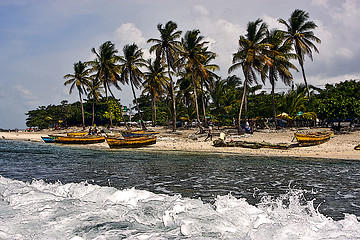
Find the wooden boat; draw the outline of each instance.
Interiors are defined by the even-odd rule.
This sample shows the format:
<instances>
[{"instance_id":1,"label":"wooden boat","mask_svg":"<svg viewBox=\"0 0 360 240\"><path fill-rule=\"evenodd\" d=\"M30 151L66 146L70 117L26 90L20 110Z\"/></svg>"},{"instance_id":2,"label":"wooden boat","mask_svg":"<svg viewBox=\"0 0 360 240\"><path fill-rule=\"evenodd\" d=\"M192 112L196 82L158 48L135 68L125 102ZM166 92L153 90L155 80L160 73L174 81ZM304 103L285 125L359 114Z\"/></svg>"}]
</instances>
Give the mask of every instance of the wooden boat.
<instances>
[{"instance_id":1,"label":"wooden boat","mask_svg":"<svg viewBox=\"0 0 360 240\"><path fill-rule=\"evenodd\" d=\"M239 147L256 149L263 148L282 149L288 149L292 147L293 147L293 145L284 143L278 143L274 144L263 141L264 142L246 141L231 141L225 142L221 139L216 139L218 140L214 140L213 143L215 147Z\"/></svg>"},{"instance_id":2,"label":"wooden boat","mask_svg":"<svg viewBox=\"0 0 360 240\"><path fill-rule=\"evenodd\" d=\"M68 131L67 136L71 137L80 136L86 136L84 135L88 134L88 132L69 132Z\"/></svg>"},{"instance_id":3,"label":"wooden boat","mask_svg":"<svg viewBox=\"0 0 360 240\"><path fill-rule=\"evenodd\" d=\"M360 150L360 144L356 146L353 148L356 150Z\"/></svg>"},{"instance_id":4,"label":"wooden boat","mask_svg":"<svg viewBox=\"0 0 360 240\"><path fill-rule=\"evenodd\" d=\"M46 143L54 143L55 142L54 139L48 136L41 136L42 140Z\"/></svg>"},{"instance_id":5,"label":"wooden boat","mask_svg":"<svg viewBox=\"0 0 360 240\"><path fill-rule=\"evenodd\" d=\"M151 131L137 130L139 131L126 131L122 132L123 137L135 137L146 136L150 136L154 135L159 134L159 132Z\"/></svg>"},{"instance_id":6,"label":"wooden boat","mask_svg":"<svg viewBox=\"0 0 360 240\"><path fill-rule=\"evenodd\" d=\"M156 143L156 136L142 136L140 137L127 137L123 138L111 137L106 137L106 140L110 148L136 148L154 144Z\"/></svg>"},{"instance_id":7,"label":"wooden boat","mask_svg":"<svg viewBox=\"0 0 360 240\"><path fill-rule=\"evenodd\" d=\"M316 131L318 132L300 133L295 133L295 138L297 139L299 146L312 146L321 144L330 140L331 136L333 136L333 131Z\"/></svg>"},{"instance_id":8,"label":"wooden boat","mask_svg":"<svg viewBox=\"0 0 360 240\"><path fill-rule=\"evenodd\" d=\"M69 136L61 136L57 135L53 137L56 137L55 142L59 143L70 144L87 144L100 143L105 141L105 137L103 136L92 135L86 136L71 137Z\"/></svg>"}]
</instances>

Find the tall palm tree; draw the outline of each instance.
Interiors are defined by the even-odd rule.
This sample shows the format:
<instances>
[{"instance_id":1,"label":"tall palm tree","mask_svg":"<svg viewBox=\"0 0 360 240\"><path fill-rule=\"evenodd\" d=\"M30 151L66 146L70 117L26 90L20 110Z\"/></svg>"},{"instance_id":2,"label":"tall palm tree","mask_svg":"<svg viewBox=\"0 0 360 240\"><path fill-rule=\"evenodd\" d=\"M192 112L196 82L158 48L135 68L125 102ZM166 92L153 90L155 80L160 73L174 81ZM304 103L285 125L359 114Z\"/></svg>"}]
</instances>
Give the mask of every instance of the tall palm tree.
<instances>
[{"instance_id":1,"label":"tall palm tree","mask_svg":"<svg viewBox=\"0 0 360 240\"><path fill-rule=\"evenodd\" d=\"M153 112L152 117L152 125L155 126L156 124L156 103L159 99L159 95L160 96L164 93L166 88L169 84L169 79L166 75L166 66L164 65L159 61L154 61L153 64L150 58L147 62L147 67L148 71L144 73L144 81L142 86L144 87L143 93L147 92L150 94L152 101L152 108Z\"/></svg>"},{"instance_id":2,"label":"tall palm tree","mask_svg":"<svg viewBox=\"0 0 360 240\"><path fill-rule=\"evenodd\" d=\"M204 37L200 35L200 30L193 30L191 31L187 31L184 36L181 40L183 49L180 53L181 59L180 57L180 62L185 63L186 67L190 72L192 81L194 98L197 116L197 120L200 131L203 131L202 127L200 123L199 110L197 98L197 93L198 77L201 76L207 79L208 73L204 67L203 63L205 63L210 53L205 50L208 49L204 46L209 42L203 41Z\"/></svg>"},{"instance_id":3,"label":"tall palm tree","mask_svg":"<svg viewBox=\"0 0 360 240\"><path fill-rule=\"evenodd\" d=\"M123 48L123 52L124 56L120 57L120 61L121 73L120 78L122 83L130 84L137 109L140 118L141 124L143 129L147 129L146 128L143 121L135 91L135 89L139 88L142 82L143 74L140 68L146 66L146 60L143 59L143 53L141 49L139 49L137 45L134 43L130 45L125 45Z\"/></svg>"},{"instance_id":4,"label":"tall palm tree","mask_svg":"<svg viewBox=\"0 0 360 240\"><path fill-rule=\"evenodd\" d=\"M95 102L99 102L100 98L101 96L102 98L101 90L101 86L102 84L100 80L94 77L93 77L91 81L89 83L87 91L88 91L88 98L91 99L92 99L92 126L94 126L95 120Z\"/></svg>"},{"instance_id":5,"label":"tall palm tree","mask_svg":"<svg viewBox=\"0 0 360 240\"><path fill-rule=\"evenodd\" d=\"M247 32L245 36L241 35L239 39L239 48L237 52L233 54L233 65L229 68L228 72L230 73L237 69L241 67L243 71L245 78L243 85L243 92L240 107L238 119L238 132L242 134L241 123L240 125L243 105L246 100L247 86L253 82L257 82L256 72L261 73L261 78L264 82L266 75L264 69L264 65L269 62L269 60L264 53L268 49L269 45L265 41L265 36L267 29L267 24L260 19L253 22L249 22L247 28Z\"/></svg>"},{"instance_id":6,"label":"tall palm tree","mask_svg":"<svg viewBox=\"0 0 360 240\"><path fill-rule=\"evenodd\" d=\"M178 54L180 47L180 41L176 40L180 38L182 31L177 31L177 24L172 21L168 21L163 28L163 24L157 24L157 28L160 33L160 39L151 38L146 42L155 44L150 48L150 52L156 52L156 57L161 60L167 65L168 69L168 75L170 79L170 83L172 99L173 111L173 131L176 132L176 103L173 78L172 80L171 68L175 68L174 64L178 58Z\"/></svg>"},{"instance_id":7,"label":"tall palm tree","mask_svg":"<svg viewBox=\"0 0 360 240\"><path fill-rule=\"evenodd\" d=\"M315 52L319 52L315 45L313 41L317 43L321 43L321 40L315 36L313 30L318 26L312 21L308 21L309 15L308 13L302 10L296 9L291 15L287 22L282 19L278 19L278 22L285 25L287 29L286 31L283 31L285 35L285 41L293 44L295 48L295 51L298 56L298 60L301 67L303 78L307 91L308 97L310 97L310 93L307 81L305 74L304 65L304 55L308 55L312 61L313 60L312 55L312 48Z\"/></svg>"},{"instance_id":8,"label":"tall palm tree","mask_svg":"<svg viewBox=\"0 0 360 240\"><path fill-rule=\"evenodd\" d=\"M74 74L66 74L63 78L68 79L64 84L65 86L69 84L71 84L69 92L70 95L75 87L76 87L78 91L81 105L83 129L85 129L84 109L82 99L82 94L86 94L86 90L85 87L89 85L90 77L89 78L90 71L91 70L87 68L87 64L80 61L78 63L74 63Z\"/></svg>"},{"instance_id":9,"label":"tall palm tree","mask_svg":"<svg viewBox=\"0 0 360 240\"><path fill-rule=\"evenodd\" d=\"M101 81L104 86L106 98L107 106L108 104L108 109L110 116L110 126L113 126L111 110L108 97L108 90L115 99L109 85L114 85L117 89L121 90L117 82L121 80L119 75L120 69L117 63L121 59L117 55L118 50L115 48L115 44L109 41L107 41L100 46L98 52L92 47L92 52L96 55L96 59L94 61L90 61L89 64L93 67L92 70L96 72L96 77Z\"/></svg>"},{"instance_id":10,"label":"tall palm tree","mask_svg":"<svg viewBox=\"0 0 360 240\"><path fill-rule=\"evenodd\" d=\"M267 53L270 63L265 65L268 71L268 75L272 88L271 95L272 93L273 120L274 118L276 128L278 128L278 124L275 120L276 118L275 95L275 85L280 77L285 85L290 86L292 82L293 77L289 68L297 70L297 68L288 60L297 58L297 55L289 52L292 50L292 45L288 42L283 42L284 37L284 33L280 31L276 30L266 31L266 41L270 44Z\"/></svg>"}]
</instances>

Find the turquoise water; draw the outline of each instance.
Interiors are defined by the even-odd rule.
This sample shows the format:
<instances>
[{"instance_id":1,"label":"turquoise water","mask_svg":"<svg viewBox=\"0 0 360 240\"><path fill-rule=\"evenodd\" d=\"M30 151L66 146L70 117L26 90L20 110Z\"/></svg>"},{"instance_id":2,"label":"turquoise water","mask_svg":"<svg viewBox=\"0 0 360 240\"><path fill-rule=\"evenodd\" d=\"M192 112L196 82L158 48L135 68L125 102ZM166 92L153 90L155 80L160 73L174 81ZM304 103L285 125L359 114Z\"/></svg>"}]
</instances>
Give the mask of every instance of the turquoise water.
<instances>
[{"instance_id":1,"label":"turquoise water","mask_svg":"<svg viewBox=\"0 0 360 240\"><path fill-rule=\"evenodd\" d=\"M178 239L185 237L192 239L216 239L220 238L237 239L290 239L279 234L269 238L261 238L262 234L268 237L277 232L288 231L290 226L300 231L302 227L292 225L295 223L317 229L309 232L306 239L357 239L359 229L360 205L360 162L352 161L269 157L254 157L224 154L193 154L177 152L151 152L144 150L116 150L83 148L41 143L8 141L2 140L0 144L0 210L10 213L0 215L0 238L12 239L26 217L29 226L20 234L18 239L26 239L27 234L34 234L41 239L63 239L54 237L54 231L37 233L36 229L48 227L50 220L56 225L61 225L68 234L76 239L95 239L100 236L108 236L104 239L116 238L139 239L134 236L140 236L144 239ZM51 220L44 218L43 223L33 224L31 218L34 214L41 218L48 216ZM71 212L67 212L68 208L82 212L87 216L79 219ZM133 212L139 218L122 213L123 218L116 215L116 211ZM34 212L29 211L28 201L33 201L38 210ZM320 238L321 228L326 226L328 234L326 238ZM239 215L244 215L243 226L239 225ZM3 219L10 218L14 221L11 226ZM219 224L223 219L226 224L219 230ZM101 206L106 206L112 214L107 213ZM295 234L293 239L301 239L302 235ZM349 228L346 234L344 228L347 224ZM16 211L20 211L22 215L17 215ZM95 208L98 212L89 211ZM233 216L229 213L238 212ZM250 216L256 216L252 221ZM89 221L94 223L87 226Z\"/></svg>"}]
</instances>

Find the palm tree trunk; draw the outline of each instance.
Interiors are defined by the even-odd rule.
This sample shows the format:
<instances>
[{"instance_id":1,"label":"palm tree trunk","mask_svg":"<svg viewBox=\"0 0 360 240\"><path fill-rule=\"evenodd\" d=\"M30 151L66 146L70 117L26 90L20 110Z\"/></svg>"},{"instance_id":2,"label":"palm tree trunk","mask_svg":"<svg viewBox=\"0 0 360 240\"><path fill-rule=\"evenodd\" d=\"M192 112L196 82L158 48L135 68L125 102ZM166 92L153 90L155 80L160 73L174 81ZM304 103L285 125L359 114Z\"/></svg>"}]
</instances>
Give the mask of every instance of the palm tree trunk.
<instances>
[{"instance_id":1,"label":"palm tree trunk","mask_svg":"<svg viewBox=\"0 0 360 240\"><path fill-rule=\"evenodd\" d=\"M112 121L112 117L110 105L109 103L107 89L108 91L106 81L105 79L104 85L106 97L106 100L108 107L110 122L110 127L114 126L113 125Z\"/></svg>"},{"instance_id":2,"label":"palm tree trunk","mask_svg":"<svg viewBox=\"0 0 360 240\"><path fill-rule=\"evenodd\" d=\"M310 100L310 93L309 88L305 74L305 72L303 62L300 62L300 59L299 61L301 68L303 77L307 92L308 97Z\"/></svg>"},{"instance_id":3,"label":"palm tree trunk","mask_svg":"<svg viewBox=\"0 0 360 240\"><path fill-rule=\"evenodd\" d=\"M84 109L83 105L82 98L80 91L79 90L80 103L81 103L82 117L83 129L85 129L85 124L84 113Z\"/></svg>"},{"instance_id":4,"label":"palm tree trunk","mask_svg":"<svg viewBox=\"0 0 360 240\"><path fill-rule=\"evenodd\" d=\"M202 92L201 97L202 101L203 113L203 120L204 126L207 126L208 125L206 119L206 110L204 96L203 86L203 82L201 80L201 94Z\"/></svg>"},{"instance_id":5,"label":"palm tree trunk","mask_svg":"<svg viewBox=\"0 0 360 240\"><path fill-rule=\"evenodd\" d=\"M140 111L139 105L137 100L134 88L132 79L132 75L130 71L129 76L130 74L130 82L133 94L134 99L136 104L137 110L140 118L140 122L143 130L147 130L143 121L142 115Z\"/></svg>"},{"instance_id":6,"label":"palm tree trunk","mask_svg":"<svg viewBox=\"0 0 360 240\"><path fill-rule=\"evenodd\" d=\"M278 124L276 120L276 114L275 99L275 82L272 76L271 77L271 72L270 75L270 82L272 86L272 92L271 90L272 98L272 102L273 114L273 118L275 122L275 126L277 130L278 128Z\"/></svg>"},{"instance_id":7,"label":"palm tree trunk","mask_svg":"<svg viewBox=\"0 0 360 240\"><path fill-rule=\"evenodd\" d=\"M113 93L109 87L109 91L111 95L114 99L120 110L120 113L121 117L123 120L125 124L125 126L127 129L131 129L130 128L126 122L126 121L123 115L122 106L116 99Z\"/></svg>"},{"instance_id":8,"label":"palm tree trunk","mask_svg":"<svg viewBox=\"0 0 360 240\"><path fill-rule=\"evenodd\" d=\"M242 110L245 100L247 89L247 85L248 79L246 75L245 76L245 80L244 84L243 91L242 99L239 112L238 121L238 132L239 134L243 133L242 129L241 128L241 118Z\"/></svg>"},{"instance_id":9,"label":"palm tree trunk","mask_svg":"<svg viewBox=\"0 0 360 240\"><path fill-rule=\"evenodd\" d=\"M153 127L157 126L156 125L156 102L154 97L153 99Z\"/></svg>"},{"instance_id":10,"label":"palm tree trunk","mask_svg":"<svg viewBox=\"0 0 360 240\"><path fill-rule=\"evenodd\" d=\"M173 107L173 132L177 131L176 130L176 102L174 89L174 85L173 80L171 74L169 58L169 55L167 51L166 53L168 69L168 73L170 80L171 91Z\"/></svg>"},{"instance_id":11,"label":"palm tree trunk","mask_svg":"<svg viewBox=\"0 0 360 240\"><path fill-rule=\"evenodd\" d=\"M197 94L195 80L193 72L192 73L192 80L193 84L194 98L196 109L197 118L198 124L197 122L200 132L201 134L203 131L201 124L200 125L199 110L197 98Z\"/></svg>"},{"instance_id":12,"label":"palm tree trunk","mask_svg":"<svg viewBox=\"0 0 360 240\"><path fill-rule=\"evenodd\" d=\"M95 100L93 100L92 107L92 126L94 126L95 114Z\"/></svg>"}]
</instances>

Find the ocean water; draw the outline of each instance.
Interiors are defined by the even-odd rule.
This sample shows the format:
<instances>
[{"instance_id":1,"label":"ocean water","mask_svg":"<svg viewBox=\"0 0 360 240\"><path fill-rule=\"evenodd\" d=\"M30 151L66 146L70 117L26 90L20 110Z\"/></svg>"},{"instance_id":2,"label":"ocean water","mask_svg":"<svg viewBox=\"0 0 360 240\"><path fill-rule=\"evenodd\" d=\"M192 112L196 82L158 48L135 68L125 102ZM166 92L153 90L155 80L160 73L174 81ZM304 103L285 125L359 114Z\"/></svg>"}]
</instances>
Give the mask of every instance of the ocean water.
<instances>
[{"instance_id":1,"label":"ocean water","mask_svg":"<svg viewBox=\"0 0 360 240\"><path fill-rule=\"evenodd\" d=\"M50 144L0 140L0 239L70 239L74 240L93 239L240 239L248 240L284 239L360 239L360 162L353 161L270 157L254 157L226 154L193 154L178 152L152 152L141 150L120 150L98 149Z\"/></svg>"}]
</instances>

